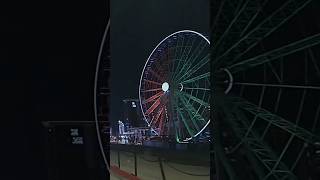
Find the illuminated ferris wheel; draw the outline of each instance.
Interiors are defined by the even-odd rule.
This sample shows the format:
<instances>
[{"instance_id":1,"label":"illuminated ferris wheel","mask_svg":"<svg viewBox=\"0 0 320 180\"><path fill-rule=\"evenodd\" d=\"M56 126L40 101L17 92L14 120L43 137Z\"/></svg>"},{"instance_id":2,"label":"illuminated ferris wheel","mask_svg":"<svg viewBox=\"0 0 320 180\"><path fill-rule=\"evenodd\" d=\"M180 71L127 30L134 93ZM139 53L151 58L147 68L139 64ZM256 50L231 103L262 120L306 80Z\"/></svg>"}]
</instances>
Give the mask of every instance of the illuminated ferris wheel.
<instances>
[{"instance_id":1,"label":"illuminated ferris wheel","mask_svg":"<svg viewBox=\"0 0 320 180\"><path fill-rule=\"evenodd\" d=\"M210 122L210 72L209 59L210 41L204 36L197 32L189 30L183 30L171 34L162 40L154 49L147 60L143 69L140 81L139 92L140 103L144 118L148 124L157 135L162 136L175 136L177 142L187 141L199 135L207 126Z\"/></svg>"}]
</instances>

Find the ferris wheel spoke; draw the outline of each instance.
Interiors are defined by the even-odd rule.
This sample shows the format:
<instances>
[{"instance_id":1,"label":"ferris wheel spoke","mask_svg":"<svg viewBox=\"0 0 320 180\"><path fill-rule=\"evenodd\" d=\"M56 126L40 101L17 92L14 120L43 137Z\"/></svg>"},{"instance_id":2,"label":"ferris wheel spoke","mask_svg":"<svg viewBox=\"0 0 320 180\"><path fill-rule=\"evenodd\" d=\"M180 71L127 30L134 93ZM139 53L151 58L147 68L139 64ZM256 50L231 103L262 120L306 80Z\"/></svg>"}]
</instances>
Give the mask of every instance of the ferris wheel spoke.
<instances>
[{"instance_id":1,"label":"ferris wheel spoke","mask_svg":"<svg viewBox=\"0 0 320 180\"><path fill-rule=\"evenodd\" d=\"M163 110L160 116L159 126L158 124L158 126L160 130L159 129L159 134L162 135L164 134L165 127L163 126L165 126L164 119L164 115Z\"/></svg>"},{"instance_id":2,"label":"ferris wheel spoke","mask_svg":"<svg viewBox=\"0 0 320 180\"><path fill-rule=\"evenodd\" d=\"M149 71L150 73L158 79L158 83L161 82L163 82L163 77L159 77L161 76L150 68Z\"/></svg>"},{"instance_id":3,"label":"ferris wheel spoke","mask_svg":"<svg viewBox=\"0 0 320 180\"><path fill-rule=\"evenodd\" d=\"M274 67L271 63L270 60L267 64L270 68L272 72L276 78L279 83L282 83L283 79L282 81L283 77L282 79L281 75L279 75L276 71ZM281 57L279 61L283 62L281 61L283 61L283 57ZM282 71L281 73L283 73Z\"/></svg>"},{"instance_id":4,"label":"ferris wheel spoke","mask_svg":"<svg viewBox=\"0 0 320 180\"><path fill-rule=\"evenodd\" d=\"M245 18L243 16L244 22L246 18L250 19L246 22L249 22L244 26L239 26L238 24L238 29L241 29L240 37L244 36L244 34L252 24L262 10L262 9L268 2L268 0L264 0L260 2L258 2L250 1L250 3L248 7L244 13ZM237 22L241 23L242 21L240 20Z\"/></svg>"},{"instance_id":5,"label":"ferris wheel spoke","mask_svg":"<svg viewBox=\"0 0 320 180\"><path fill-rule=\"evenodd\" d=\"M212 39L215 41L220 37L223 32L232 20L234 15L238 13L244 0L239 0L235 1L231 0L226 0L218 2L216 1L211 2L214 3L213 6L214 9L210 12L217 12L217 13L214 17L211 28L209 29L213 29Z\"/></svg>"},{"instance_id":6,"label":"ferris wheel spoke","mask_svg":"<svg viewBox=\"0 0 320 180\"><path fill-rule=\"evenodd\" d=\"M192 111L192 107L194 107L190 104L187 104L183 99L182 100L180 95L179 98L180 98L183 105L186 109L184 109L187 113L192 122L193 125L196 129L198 131L200 130L199 125L197 123L198 119L196 119L196 117L192 114L196 112L194 111L195 112L190 112Z\"/></svg>"},{"instance_id":7,"label":"ferris wheel spoke","mask_svg":"<svg viewBox=\"0 0 320 180\"><path fill-rule=\"evenodd\" d=\"M150 118L152 119L150 121L147 117L147 122L151 125L155 117L154 116Z\"/></svg>"},{"instance_id":8,"label":"ferris wheel spoke","mask_svg":"<svg viewBox=\"0 0 320 180\"><path fill-rule=\"evenodd\" d=\"M320 103L319 103L316 113L314 121L312 128L312 132L315 132L316 130L316 128L318 124L320 117Z\"/></svg>"},{"instance_id":9,"label":"ferris wheel spoke","mask_svg":"<svg viewBox=\"0 0 320 180\"><path fill-rule=\"evenodd\" d=\"M143 81L156 85L162 86L162 84L151 80L143 79Z\"/></svg>"},{"instance_id":10,"label":"ferris wheel spoke","mask_svg":"<svg viewBox=\"0 0 320 180\"><path fill-rule=\"evenodd\" d=\"M195 73L200 69L206 65L208 64L210 59L209 54L207 55L195 65L184 73L183 75L179 77L177 81L179 82L180 81L184 80L188 78ZM206 74L210 76L210 71L209 73L208 71L209 74Z\"/></svg>"},{"instance_id":11,"label":"ferris wheel spoke","mask_svg":"<svg viewBox=\"0 0 320 180\"><path fill-rule=\"evenodd\" d=\"M283 92L283 89L280 88L277 94L277 99L275 104L274 111L276 114L278 111L280 102L281 96ZM261 139L263 139L267 133L272 124L271 122L268 122L268 124L263 133L262 134Z\"/></svg>"},{"instance_id":12,"label":"ferris wheel spoke","mask_svg":"<svg viewBox=\"0 0 320 180\"><path fill-rule=\"evenodd\" d=\"M238 105L241 109L245 110L254 115L266 121L291 134L293 134L299 138L309 143L313 142L314 138L319 139L319 138L309 131L289 121L262 108L258 107L258 106L247 101L245 99L233 97L232 99L234 103Z\"/></svg>"},{"instance_id":13,"label":"ferris wheel spoke","mask_svg":"<svg viewBox=\"0 0 320 180\"><path fill-rule=\"evenodd\" d=\"M181 37L178 36L177 45L175 49L174 55L174 59L181 59L177 56L180 55L181 47L183 47L184 41L184 37L183 36ZM173 65L172 71L174 71L174 62ZM177 52L178 50L178 54Z\"/></svg>"},{"instance_id":14,"label":"ferris wheel spoke","mask_svg":"<svg viewBox=\"0 0 320 180\"><path fill-rule=\"evenodd\" d=\"M193 132L188 124L186 119L183 114L183 113L180 109L179 107L176 107L178 114L181 118L181 119L189 134L189 135L194 136L194 132Z\"/></svg>"},{"instance_id":15,"label":"ferris wheel spoke","mask_svg":"<svg viewBox=\"0 0 320 180\"><path fill-rule=\"evenodd\" d=\"M235 82L234 85L240 85L251 86L268 87L285 88L302 89L307 89L320 90L320 87L316 86L305 86L307 85L303 86L296 85L280 84L272 84L256 83L247 83Z\"/></svg>"},{"instance_id":16,"label":"ferris wheel spoke","mask_svg":"<svg viewBox=\"0 0 320 180\"><path fill-rule=\"evenodd\" d=\"M232 126L239 137L240 138L242 138L243 134L247 133L247 137L245 139L246 143L244 144L249 147L251 151L266 168L268 169L269 173L262 176L262 177L266 177L266 175L275 177L275 178L280 180L284 177L289 176L294 179L296 179L295 175L294 175L284 163L278 160L280 159L276 154L268 145L264 143L256 132L252 130L248 131L249 125L248 119L242 112L238 110L232 112L228 110L226 110L226 114L229 121L232 125ZM277 166L277 170L273 169L276 165Z\"/></svg>"},{"instance_id":17,"label":"ferris wheel spoke","mask_svg":"<svg viewBox=\"0 0 320 180\"><path fill-rule=\"evenodd\" d=\"M209 63L209 54L207 55L195 65L191 68L189 69L185 72L184 73L182 76L178 77L177 81L179 82L180 81L184 79L188 78L196 72L201 68Z\"/></svg>"},{"instance_id":18,"label":"ferris wheel spoke","mask_svg":"<svg viewBox=\"0 0 320 180\"><path fill-rule=\"evenodd\" d=\"M187 112L188 110L189 115L198 131L199 131L199 127L197 123L198 121L202 127L202 125L204 125L199 122L204 122L205 125L206 123L205 117L204 119L201 114L199 114L198 110L196 110L192 104L190 104L184 96L180 96L178 97L182 100L181 101L186 108Z\"/></svg>"},{"instance_id":19,"label":"ferris wheel spoke","mask_svg":"<svg viewBox=\"0 0 320 180\"><path fill-rule=\"evenodd\" d=\"M167 71L163 68L165 68L162 63L164 62L160 61L156 61L154 64L154 68L150 69L152 68L149 69L153 70L157 70L157 72L153 71L156 73L157 76L158 74L159 78L158 80L161 81L163 80L163 77L159 74L164 72ZM163 58L162 56L161 58Z\"/></svg>"},{"instance_id":20,"label":"ferris wheel spoke","mask_svg":"<svg viewBox=\"0 0 320 180\"><path fill-rule=\"evenodd\" d=\"M251 131L258 120L258 116L256 115L255 115L252 121L249 126L249 127L245 136L246 138L248 135L249 131ZM264 98L265 90L267 88L263 87L261 93L260 92L259 102L257 107L258 107L260 108L262 104Z\"/></svg>"},{"instance_id":21,"label":"ferris wheel spoke","mask_svg":"<svg viewBox=\"0 0 320 180\"><path fill-rule=\"evenodd\" d=\"M151 106L145 113L147 115L148 115L154 111L161 103L160 102L160 98L158 98Z\"/></svg>"},{"instance_id":22,"label":"ferris wheel spoke","mask_svg":"<svg viewBox=\"0 0 320 180\"><path fill-rule=\"evenodd\" d=\"M309 56L311 61L313 65L313 67L314 67L316 71L316 74L319 78L320 76L320 69L318 63L317 65L317 60L316 59L313 51L309 48L308 51L308 58Z\"/></svg>"},{"instance_id":23,"label":"ferris wheel spoke","mask_svg":"<svg viewBox=\"0 0 320 180\"><path fill-rule=\"evenodd\" d=\"M248 69L273 60L279 59L279 58L293 53L313 46L320 44L320 33L315 35L314 35L301 40L282 47L263 54L257 56L232 65L226 68L229 69L231 73L236 73L240 71L244 71Z\"/></svg>"},{"instance_id":24,"label":"ferris wheel spoke","mask_svg":"<svg viewBox=\"0 0 320 180\"><path fill-rule=\"evenodd\" d=\"M207 72L207 73L194 77L193 78L182 81L181 84L185 84L197 81L205 78L209 78L210 76L210 72Z\"/></svg>"},{"instance_id":25,"label":"ferris wheel spoke","mask_svg":"<svg viewBox=\"0 0 320 180\"><path fill-rule=\"evenodd\" d=\"M210 104L202 100L187 93L183 91L182 91L179 93L190 99L200 104L201 105L202 105L207 108L208 107L210 107Z\"/></svg>"},{"instance_id":26,"label":"ferris wheel spoke","mask_svg":"<svg viewBox=\"0 0 320 180\"><path fill-rule=\"evenodd\" d=\"M177 38L178 38L176 45L176 47L172 49L175 49L174 55L174 59L179 59L179 63L180 62L180 58L177 56L181 53L177 53L177 51L180 52L180 48L182 47L184 41L184 37L182 37L182 38L178 36ZM175 68L179 68L177 67L179 66L175 67L175 62L174 60L171 64L171 72L175 72ZM174 73L171 73L171 77L169 78L173 79L174 75Z\"/></svg>"},{"instance_id":27,"label":"ferris wheel spoke","mask_svg":"<svg viewBox=\"0 0 320 180\"><path fill-rule=\"evenodd\" d=\"M275 11L268 17L233 45L220 56L216 58L215 62L211 65L214 67L219 67L225 60L229 61L228 64L232 64L237 61L240 57L254 47L264 38L269 35L290 19L292 17L309 3L312 1L310 0L287 0L287 2L283 4L280 8Z\"/></svg>"},{"instance_id":28,"label":"ferris wheel spoke","mask_svg":"<svg viewBox=\"0 0 320 180\"><path fill-rule=\"evenodd\" d=\"M206 41L202 40L198 45L196 49L195 49L193 54L186 60L186 62L178 72L175 77L180 77L182 74L183 73L187 72L192 66L194 62L201 53L206 46L202 43L207 43Z\"/></svg>"},{"instance_id":29,"label":"ferris wheel spoke","mask_svg":"<svg viewBox=\"0 0 320 180\"><path fill-rule=\"evenodd\" d=\"M182 52L182 54L180 58L181 59L187 59L191 51L193 46L196 39L197 38L189 38L184 46L184 48Z\"/></svg>"},{"instance_id":30,"label":"ferris wheel spoke","mask_svg":"<svg viewBox=\"0 0 320 180\"><path fill-rule=\"evenodd\" d=\"M250 1L251 0L244 2L244 3L236 14L233 19L228 26L219 39L216 41L212 51L214 52L214 54L219 51L219 52L223 51L221 44L225 45L229 43L231 41L238 40L253 22L261 10L262 8L268 0L258 1Z\"/></svg>"},{"instance_id":31,"label":"ferris wheel spoke","mask_svg":"<svg viewBox=\"0 0 320 180\"><path fill-rule=\"evenodd\" d=\"M155 89L141 90L141 92L153 92L162 90L162 88L155 88Z\"/></svg>"},{"instance_id":32,"label":"ferris wheel spoke","mask_svg":"<svg viewBox=\"0 0 320 180\"><path fill-rule=\"evenodd\" d=\"M158 124L159 119L163 112L164 108L165 107L161 107L156 116L153 117L155 117L155 121L153 121L149 124L151 124L152 127L154 123L154 126L157 122Z\"/></svg>"},{"instance_id":33,"label":"ferris wheel spoke","mask_svg":"<svg viewBox=\"0 0 320 180\"><path fill-rule=\"evenodd\" d=\"M201 87L197 88L185 87L182 88L184 89L195 90L199 90L210 91L210 89L206 88L199 88Z\"/></svg>"},{"instance_id":34,"label":"ferris wheel spoke","mask_svg":"<svg viewBox=\"0 0 320 180\"><path fill-rule=\"evenodd\" d=\"M160 66L164 69L163 71L167 73L164 73L164 75L163 79L167 79L170 78L171 75L170 70L170 64L169 59L170 61L169 55L169 51L166 51L165 55L159 60L162 62L162 66Z\"/></svg>"},{"instance_id":35,"label":"ferris wheel spoke","mask_svg":"<svg viewBox=\"0 0 320 180\"><path fill-rule=\"evenodd\" d=\"M143 100L143 104L146 104L153 101L154 100L161 97L163 94L163 92L160 92L150 97L144 101Z\"/></svg>"},{"instance_id":36,"label":"ferris wheel spoke","mask_svg":"<svg viewBox=\"0 0 320 180\"><path fill-rule=\"evenodd\" d=\"M217 22L220 20L223 10L224 4L227 1L219 1L219 4L218 1L214 1L211 3L215 3L217 4L213 4L212 7L217 9L211 10L212 13L217 12L217 13L214 17L216 18L213 18L213 22L211 23L212 25L211 24L211 29L217 29L217 28L220 23ZM218 36L216 32L218 31L213 31L212 38L214 39Z\"/></svg>"},{"instance_id":37,"label":"ferris wheel spoke","mask_svg":"<svg viewBox=\"0 0 320 180\"><path fill-rule=\"evenodd\" d=\"M185 47L183 53L183 54L180 59L179 61L176 69L178 70L180 68L181 62L181 61L185 62L185 61L189 55L191 51L193 45L196 38L191 38L191 40L187 41L187 45L188 45L188 42L191 41L191 46L186 46ZM174 74L173 77L174 80L176 78L176 74ZM186 51L185 53L186 49L188 49L188 50L187 54ZM175 70L174 72L176 72Z\"/></svg>"},{"instance_id":38,"label":"ferris wheel spoke","mask_svg":"<svg viewBox=\"0 0 320 180\"><path fill-rule=\"evenodd\" d=\"M275 171L275 170L279 165L284 155L287 151L295 135L293 134L291 134L291 135L284 148L283 148L281 153L276 163L272 169L269 173L269 174ZM305 89L303 93L302 100L300 101L300 105L298 113L295 124L299 124L299 122L301 119L301 115L304 103L305 95L306 95L306 91ZM268 178L268 175L267 176Z\"/></svg>"},{"instance_id":39,"label":"ferris wheel spoke","mask_svg":"<svg viewBox=\"0 0 320 180\"><path fill-rule=\"evenodd\" d=\"M238 1L230 0L232 1L229 0L228 2L234 10L234 14L237 14L240 10L243 5L243 3L247 0L236 0Z\"/></svg>"}]
</instances>

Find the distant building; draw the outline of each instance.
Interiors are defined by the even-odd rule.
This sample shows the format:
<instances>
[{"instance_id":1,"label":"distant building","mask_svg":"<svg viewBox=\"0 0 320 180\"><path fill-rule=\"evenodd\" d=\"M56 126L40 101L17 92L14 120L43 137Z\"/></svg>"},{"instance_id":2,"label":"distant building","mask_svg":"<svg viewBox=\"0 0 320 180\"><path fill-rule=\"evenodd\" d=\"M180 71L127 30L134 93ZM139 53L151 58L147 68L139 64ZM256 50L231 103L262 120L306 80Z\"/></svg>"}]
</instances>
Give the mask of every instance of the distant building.
<instances>
[{"instance_id":1,"label":"distant building","mask_svg":"<svg viewBox=\"0 0 320 180\"><path fill-rule=\"evenodd\" d=\"M124 123L123 122L119 120L118 122L119 134L120 135L124 134L125 130L124 127Z\"/></svg>"},{"instance_id":2,"label":"distant building","mask_svg":"<svg viewBox=\"0 0 320 180\"><path fill-rule=\"evenodd\" d=\"M45 153L45 160L43 165L47 171L46 172L46 180L67 180L71 179L80 180L96 180L107 179L108 175L102 153L96 153L101 151L99 142L92 139L96 137L97 131L95 121L44 121L42 123L44 128L43 133ZM104 135L104 130L109 129L107 121L99 121L99 132L101 132L102 138L101 138L103 147L106 153L109 151L109 136L108 131ZM109 156L107 156L107 161L109 161Z\"/></svg>"},{"instance_id":3,"label":"distant building","mask_svg":"<svg viewBox=\"0 0 320 180\"><path fill-rule=\"evenodd\" d=\"M143 127L147 127L147 123L144 121L140 107L140 103L138 99L124 99L123 102L124 111L123 112L125 129L127 130L130 128Z\"/></svg>"}]
</instances>

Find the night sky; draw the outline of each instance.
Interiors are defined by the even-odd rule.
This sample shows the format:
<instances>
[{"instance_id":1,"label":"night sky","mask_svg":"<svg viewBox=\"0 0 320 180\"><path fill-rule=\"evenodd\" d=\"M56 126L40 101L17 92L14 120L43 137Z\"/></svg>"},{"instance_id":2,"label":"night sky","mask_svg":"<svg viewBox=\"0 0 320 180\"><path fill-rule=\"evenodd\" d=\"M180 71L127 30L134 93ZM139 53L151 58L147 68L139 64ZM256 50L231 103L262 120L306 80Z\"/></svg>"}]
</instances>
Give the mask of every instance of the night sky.
<instances>
[{"instance_id":1,"label":"night sky","mask_svg":"<svg viewBox=\"0 0 320 180\"><path fill-rule=\"evenodd\" d=\"M107 22L107 14L108 8L105 0L87 2L55 0L51 1L33 2L29 1L24 3L16 2L3 8L8 10L1 18L1 40L2 46L0 55L1 79L1 111L0 150L1 168L0 179L12 180L21 179L46 179L47 170L43 166L44 160L43 138L41 121L84 121L93 120L93 83L96 61L103 32Z\"/></svg>"},{"instance_id":2,"label":"night sky","mask_svg":"<svg viewBox=\"0 0 320 180\"><path fill-rule=\"evenodd\" d=\"M111 101L111 121L118 121L122 116L122 99L129 98L139 98L138 92L140 77L145 63L148 57L157 44L168 35L174 32L185 29L194 30L204 34L208 34L209 24L209 0L160 0L142 0L138 1L122 0L111 0L111 64L112 68L111 77L111 86L112 90Z\"/></svg>"}]
</instances>

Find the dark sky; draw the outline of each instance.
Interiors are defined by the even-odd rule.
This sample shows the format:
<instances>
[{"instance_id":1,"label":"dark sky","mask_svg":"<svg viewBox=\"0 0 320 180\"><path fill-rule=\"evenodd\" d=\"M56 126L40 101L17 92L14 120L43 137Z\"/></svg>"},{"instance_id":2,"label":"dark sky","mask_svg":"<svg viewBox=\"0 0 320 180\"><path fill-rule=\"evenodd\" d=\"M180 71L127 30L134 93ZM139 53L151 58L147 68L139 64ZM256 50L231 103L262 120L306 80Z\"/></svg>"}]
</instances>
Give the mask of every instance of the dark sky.
<instances>
[{"instance_id":1,"label":"dark sky","mask_svg":"<svg viewBox=\"0 0 320 180\"><path fill-rule=\"evenodd\" d=\"M177 31L186 29L193 30L206 34L208 33L209 25L209 0L160 0L141 0L137 1L123 0L111 0L111 64L112 68L111 77L111 86L112 90L111 103L111 119L115 121L121 118L122 99L129 98L139 98L138 91L140 77L145 63L150 53L160 41L170 34Z\"/></svg>"},{"instance_id":2,"label":"dark sky","mask_svg":"<svg viewBox=\"0 0 320 180\"><path fill-rule=\"evenodd\" d=\"M50 0L48 1L35 2L29 1L24 3L16 2L3 8L8 10L1 18L1 40L2 46L0 55L1 91L1 128L0 133L1 147L0 151L1 167L0 179L14 180L19 179L44 179L47 171L43 166L44 160L43 138L41 122L55 120L63 121L67 120L76 121L93 120L93 82L95 66L100 43L107 20L107 1L103 0L86 2L74 1Z\"/></svg>"}]
</instances>

